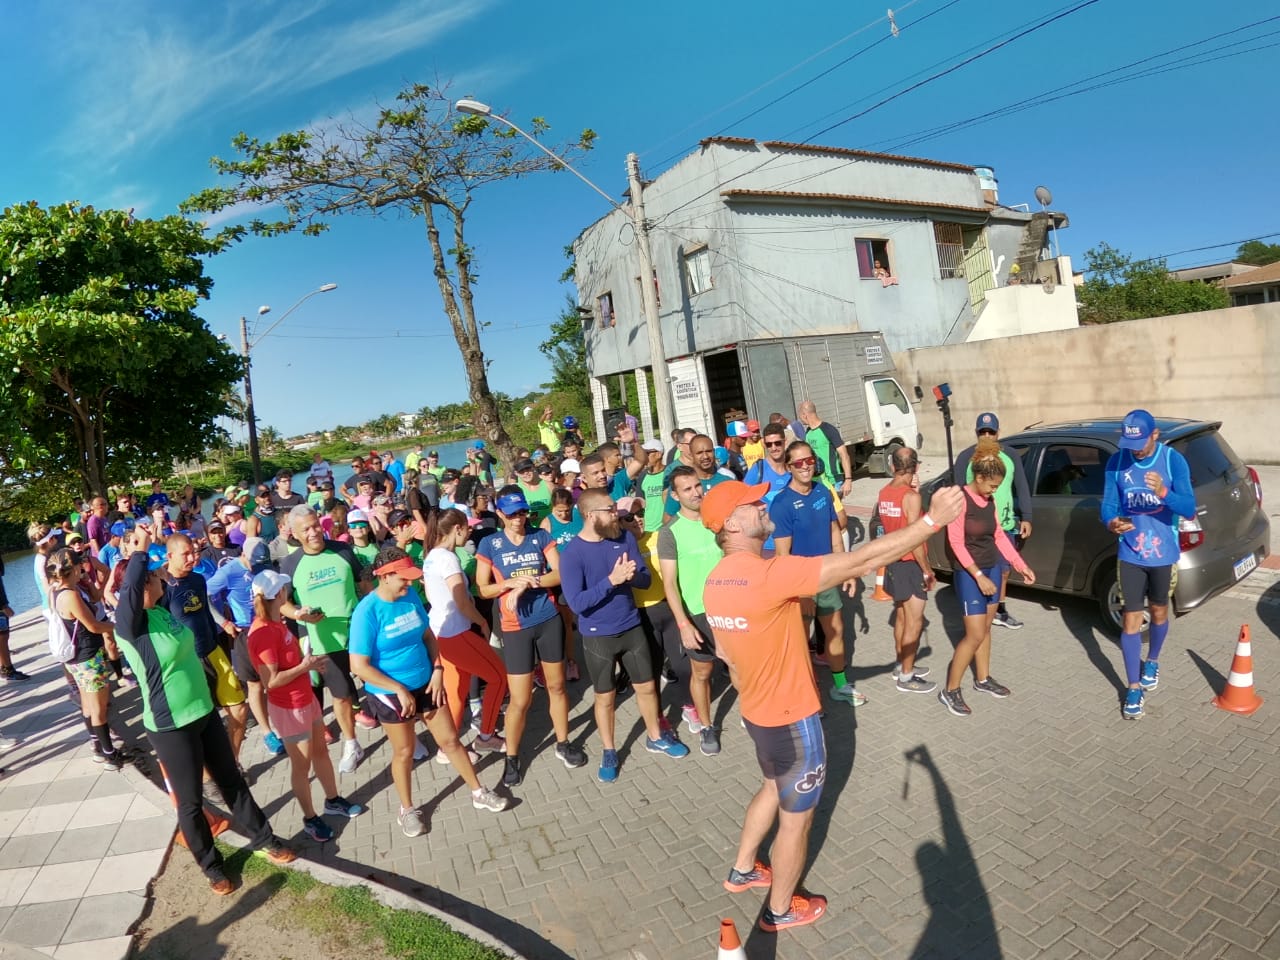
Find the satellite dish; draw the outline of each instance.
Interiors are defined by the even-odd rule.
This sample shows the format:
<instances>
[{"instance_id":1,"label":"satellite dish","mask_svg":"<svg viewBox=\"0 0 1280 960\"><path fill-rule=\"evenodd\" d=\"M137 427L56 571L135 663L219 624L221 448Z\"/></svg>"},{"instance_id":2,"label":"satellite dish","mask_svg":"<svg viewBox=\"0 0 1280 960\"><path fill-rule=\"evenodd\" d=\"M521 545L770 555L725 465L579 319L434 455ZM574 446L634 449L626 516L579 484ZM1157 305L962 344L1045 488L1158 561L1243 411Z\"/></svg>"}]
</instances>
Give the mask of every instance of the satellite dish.
<instances>
[{"instance_id":1,"label":"satellite dish","mask_svg":"<svg viewBox=\"0 0 1280 960\"><path fill-rule=\"evenodd\" d=\"M1036 187L1034 193L1037 201L1044 207L1048 207L1053 201L1053 196L1051 191L1045 186L1041 185Z\"/></svg>"}]
</instances>

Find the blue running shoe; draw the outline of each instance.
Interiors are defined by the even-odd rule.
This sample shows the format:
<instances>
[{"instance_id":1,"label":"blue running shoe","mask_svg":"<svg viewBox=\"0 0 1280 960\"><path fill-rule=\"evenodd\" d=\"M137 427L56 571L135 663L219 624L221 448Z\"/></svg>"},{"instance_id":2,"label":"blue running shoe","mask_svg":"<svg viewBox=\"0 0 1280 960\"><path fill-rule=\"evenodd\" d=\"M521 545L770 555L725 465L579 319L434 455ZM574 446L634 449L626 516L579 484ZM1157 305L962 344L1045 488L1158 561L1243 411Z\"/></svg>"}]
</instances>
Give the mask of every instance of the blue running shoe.
<instances>
[{"instance_id":1,"label":"blue running shoe","mask_svg":"<svg viewBox=\"0 0 1280 960\"><path fill-rule=\"evenodd\" d=\"M598 772L598 780L603 783L614 783L619 777L619 762L616 750L604 750Z\"/></svg>"},{"instance_id":2,"label":"blue running shoe","mask_svg":"<svg viewBox=\"0 0 1280 960\"><path fill-rule=\"evenodd\" d=\"M646 749L653 753L661 753L673 758L682 758L688 755L690 751L688 747L678 740L672 731L665 731L658 739L652 739L646 738Z\"/></svg>"},{"instance_id":3,"label":"blue running shoe","mask_svg":"<svg viewBox=\"0 0 1280 960\"><path fill-rule=\"evenodd\" d=\"M1139 682L1142 690L1149 692L1155 690L1158 685L1158 663L1155 661L1148 660L1143 662Z\"/></svg>"},{"instance_id":4,"label":"blue running shoe","mask_svg":"<svg viewBox=\"0 0 1280 960\"><path fill-rule=\"evenodd\" d=\"M1136 720L1144 716L1144 690L1130 688L1127 692L1122 712L1123 718Z\"/></svg>"},{"instance_id":5,"label":"blue running shoe","mask_svg":"<svg viewBox=\"0 0 1280 960\"><path fill-rule=\"evenodd\" d=\"M273 731L268 731L264 736L264 743L269 753L275 756L281 755L285 753L285 748L283 743L277 734Z\"/></svg>"}]
</instances>

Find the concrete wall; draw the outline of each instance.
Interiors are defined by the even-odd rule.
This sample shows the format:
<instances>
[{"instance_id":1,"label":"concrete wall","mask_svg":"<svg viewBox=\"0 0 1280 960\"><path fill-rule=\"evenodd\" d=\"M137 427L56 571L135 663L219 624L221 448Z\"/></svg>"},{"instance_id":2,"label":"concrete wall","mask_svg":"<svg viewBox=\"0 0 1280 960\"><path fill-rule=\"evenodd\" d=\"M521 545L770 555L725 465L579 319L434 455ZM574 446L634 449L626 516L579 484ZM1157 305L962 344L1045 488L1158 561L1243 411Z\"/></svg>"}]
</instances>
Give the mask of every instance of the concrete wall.
<instances>
[{"instance_id":1,"label":"concrete wall","mask_svg":"<svg viewBox=\"0 0 1280 960\"><path fill-rule=\"evenodd\" d=\"M1070 284L1027 284L995 288L986 292L986 305L976 320L967 338L969 342L1076 328L1078 324L1075 287Z\"/></svg>"},{"instance_id":2,"label":"concrete wall","mask_svg":"<svg viewBox=\"0 0 1280 960\"><path fill-rule=\"evenodd\" d=\"M926 395L916 408L926 454L946 453L940 414L934 408L931 386L947 381L953 389L954 437L958 450L972 442L974 420L981 411L992 410L1000 417L1003 433L1011 434L1035 422L1048 423L1099 416L1121 416L1134 407L1146 407L1156 415L1222 421L1223 432L1237 453L1249 462L1280 463L1280 304L1265 304L929 348L908 350L894 356L908 391L918 384Z\"/></svg>"}]
</instances>

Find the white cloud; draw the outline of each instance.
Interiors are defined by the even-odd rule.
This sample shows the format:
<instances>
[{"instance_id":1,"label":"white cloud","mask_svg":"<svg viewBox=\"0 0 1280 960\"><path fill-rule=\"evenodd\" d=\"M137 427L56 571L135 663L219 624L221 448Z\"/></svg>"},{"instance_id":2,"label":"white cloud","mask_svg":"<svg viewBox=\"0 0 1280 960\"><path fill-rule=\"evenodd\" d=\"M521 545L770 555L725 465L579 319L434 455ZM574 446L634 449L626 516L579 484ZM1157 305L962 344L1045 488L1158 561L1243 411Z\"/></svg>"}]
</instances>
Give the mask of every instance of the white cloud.
<instances>
[{"instance_id":1,"label":"white cloud","mask_svg":"<svg viewBox=\"0 0 1280 960\"><path fill-rule=\"evenodd\" d=\"M120 22L118 6L102 7L102 23L80 22L75 36L64 48L68 76L83 77L82 85L72 91L76 106L62 144L69 153L91 158L100 167L142 143L175 136L194 116L229 112L250 102L279 100L419 49L485 12L494 0L448 0L444 3L401 0L351 22L343 16L346 6L325 0L271 7L237 2L219 19L219 5L210 6L209 22L183 21L164 6L130 23ZM259 22L262 9L274 11Z\"/></svg>"}]
</instances>

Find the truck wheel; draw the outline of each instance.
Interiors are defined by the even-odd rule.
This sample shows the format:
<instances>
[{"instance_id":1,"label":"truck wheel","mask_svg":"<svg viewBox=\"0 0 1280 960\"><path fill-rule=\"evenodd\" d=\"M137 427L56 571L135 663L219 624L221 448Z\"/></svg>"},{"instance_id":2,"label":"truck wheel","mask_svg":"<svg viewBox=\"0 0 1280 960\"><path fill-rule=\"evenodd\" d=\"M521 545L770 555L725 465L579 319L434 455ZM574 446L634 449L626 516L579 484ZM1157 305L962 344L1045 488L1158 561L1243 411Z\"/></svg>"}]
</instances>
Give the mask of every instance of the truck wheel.
<instances>
[{"instance_id":1,"label":"truck wheel","mask_svg":"<svg viewBox=\"0 0 1280 960\"><path fill-rule=\"evenodd\" d=\"M1123 623L1122 605L1117 574L1117 561L1111 560L1104 564L1095 577L1094 595L1099 607L1099 612L1104 628L1110 635L1118 637L1122 633ZM1149 612L1144 612L1141 632L1146 632L1149 626Z\"/></svg>"}]
</instances>

